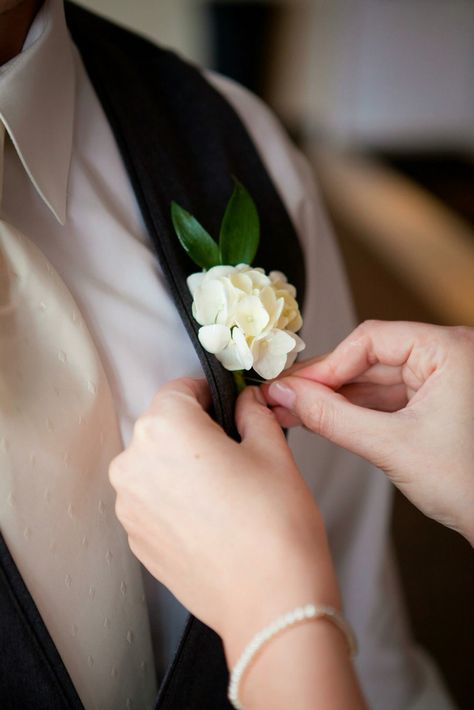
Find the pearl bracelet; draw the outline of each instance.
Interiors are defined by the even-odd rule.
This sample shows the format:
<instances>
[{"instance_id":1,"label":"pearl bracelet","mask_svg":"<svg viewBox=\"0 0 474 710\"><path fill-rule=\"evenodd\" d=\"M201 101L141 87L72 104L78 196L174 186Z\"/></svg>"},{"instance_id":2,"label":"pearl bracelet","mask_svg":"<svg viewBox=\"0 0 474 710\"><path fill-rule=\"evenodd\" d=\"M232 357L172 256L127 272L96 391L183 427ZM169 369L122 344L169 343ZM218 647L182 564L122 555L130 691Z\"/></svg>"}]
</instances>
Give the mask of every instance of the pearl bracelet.
<instances>
[{"instance_id":1,"label":"pearl bracelet","mask_svg":"<svg viewBox=\"0 0 474 710\"><path fill-rule=\"evenodd\" d=\"M335 608L324 605L307 604L282 615L257 633L246 647L232 670L228 690L228 699L236 710L243 710L242 706L239 701L239 685L243 675L259 650L271 639L285 629L304 621L318 619L326 619L336 625L343 634L347 642L350 658L356 654L357 648L355 637L348 623Z\"/></svg>"}]
</instances>

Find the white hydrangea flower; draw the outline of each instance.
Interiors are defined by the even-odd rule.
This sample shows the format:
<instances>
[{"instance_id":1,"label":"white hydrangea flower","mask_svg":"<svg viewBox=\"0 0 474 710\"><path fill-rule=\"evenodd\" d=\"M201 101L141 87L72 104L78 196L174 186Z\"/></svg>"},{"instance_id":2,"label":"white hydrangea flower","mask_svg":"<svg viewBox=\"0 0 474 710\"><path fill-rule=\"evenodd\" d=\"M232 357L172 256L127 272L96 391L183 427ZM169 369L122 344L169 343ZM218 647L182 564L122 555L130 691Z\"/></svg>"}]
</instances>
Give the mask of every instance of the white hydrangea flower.
<instances>
[{"instance_id":1,"label":"white hydrangea flower","mask_svg":"<svg viewBox=\"0 0 474 710\"><path fill-rule=\"evenodd\" d=\"M263 379L272 379L294 363L297 355L306 345L296 333L302 326L302 319L296 299L296 289L290 284L283 273L274 271L266 275L263 269L241 264L237 266L216 266L206 271L193 274L186 280L193 298L192 314L201 327L198 334L202 346L209 352L214 354L226 369L233 371L254 369Z\"/></svg>"}]
</instances>

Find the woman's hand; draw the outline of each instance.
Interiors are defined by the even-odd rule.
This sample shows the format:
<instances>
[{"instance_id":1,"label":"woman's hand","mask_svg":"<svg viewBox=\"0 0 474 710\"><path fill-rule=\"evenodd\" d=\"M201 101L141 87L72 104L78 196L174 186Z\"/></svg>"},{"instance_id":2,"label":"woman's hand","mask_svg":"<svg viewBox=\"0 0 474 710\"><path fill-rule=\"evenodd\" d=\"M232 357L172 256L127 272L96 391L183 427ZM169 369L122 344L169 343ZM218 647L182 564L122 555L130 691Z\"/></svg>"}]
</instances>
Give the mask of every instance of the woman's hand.
<instances>
[{"instance_id":1,"label":"woman's hand","mask_svg":"<svg viewBox=\"0 0 474 710\"><path fill-rule=\"evenodd\" d=\"M361 325L328 356L298 365L290 375L262 388L279 421L286 427L300 423L345 448L367 459L383 470L408 498L427 515L458 531L474 545L474 328L453 328L414 323L369 321Z\"/></svg>"},{"instance_id":2,"label":"woman's hand","mask_svg":"<svg viewBox=\"0 0 474 710\"><path fill-rule=\"evenodd\" d=\"M240 444L230 439L205 411L209 404L208 386L202 381L187 379L171 382L159 392L148 411L138 420L130 447L111 463L110 479L117 492L116 513L128 533L131 549L153 575L162 581L186 607L223 637L229 662L233 663L253 634L281 613L312 600L338 607L340 602L321 518L308 489L298 471L276 418L263 402L258 389L248 387L238 399L235 421L242 440Z\"/></svg>"}]
</instances>

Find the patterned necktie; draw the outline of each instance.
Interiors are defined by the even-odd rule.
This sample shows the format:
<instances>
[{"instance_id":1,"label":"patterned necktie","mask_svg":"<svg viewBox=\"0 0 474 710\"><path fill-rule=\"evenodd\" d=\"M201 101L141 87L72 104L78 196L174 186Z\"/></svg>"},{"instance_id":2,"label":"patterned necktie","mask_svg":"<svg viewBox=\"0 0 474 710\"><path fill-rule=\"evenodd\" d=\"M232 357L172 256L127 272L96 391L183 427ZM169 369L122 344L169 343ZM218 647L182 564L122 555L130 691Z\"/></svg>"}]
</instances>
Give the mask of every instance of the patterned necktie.
<instances>
[{"instance_id":1,"label":"patterned necktie","mask_svg":"<svg viewBox=\"0 0 474 710\"><path fill-rule=\"evenodd\" d=\"M86 709L152 708L156 690L148 622L139 567L129 551L126 538L114 515L114 496L107 477L108 463L122 448L110 390L92 339L70 292L45 257L32 242L0 218L0 526L7 545L58 650ZM0 201L2 183L5 128L0 119Z\"/></svg>"}]
</instances>

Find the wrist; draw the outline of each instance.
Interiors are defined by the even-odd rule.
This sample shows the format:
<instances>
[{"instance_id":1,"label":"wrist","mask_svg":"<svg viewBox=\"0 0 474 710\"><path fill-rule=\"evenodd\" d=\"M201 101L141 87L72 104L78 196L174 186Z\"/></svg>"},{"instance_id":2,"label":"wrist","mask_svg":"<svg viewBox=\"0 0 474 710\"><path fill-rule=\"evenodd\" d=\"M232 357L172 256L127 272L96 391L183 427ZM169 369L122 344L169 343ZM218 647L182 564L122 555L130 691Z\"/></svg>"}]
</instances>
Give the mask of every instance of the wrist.
<instances>
[{"instance_id":1,"label":"wrist","mask_svg":"<svg viewBox=\"0 0 474 710\"><path fill-rule=\"evenodd\" d=\"M243 594L241 588L234 592L235 602L229 605L233 612L229 615L219 632L222 638L229 668L233 667L245 647L255 634L280 615L309 601L319 604L324 604L340 610L341 602L338 586L329 553L323 560L322 556L310 558L302 557L298 560L294 557L278 566L278 573L260 577L258 588L254 587L248 588Z\"/></svg>"}]
</instances>

